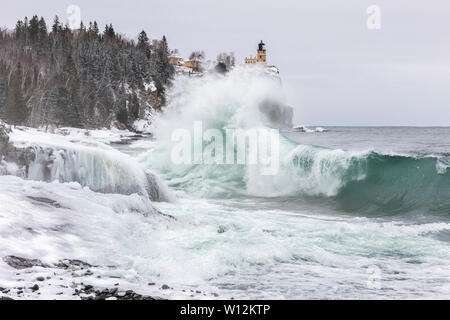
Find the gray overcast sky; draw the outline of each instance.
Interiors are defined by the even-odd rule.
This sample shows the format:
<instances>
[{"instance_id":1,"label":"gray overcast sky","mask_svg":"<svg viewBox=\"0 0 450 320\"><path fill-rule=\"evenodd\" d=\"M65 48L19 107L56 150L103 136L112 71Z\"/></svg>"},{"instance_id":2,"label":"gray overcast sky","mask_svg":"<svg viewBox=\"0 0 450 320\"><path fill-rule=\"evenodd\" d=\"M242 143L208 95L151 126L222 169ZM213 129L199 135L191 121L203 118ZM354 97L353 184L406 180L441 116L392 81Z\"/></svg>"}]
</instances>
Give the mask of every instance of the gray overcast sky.
<instances>
[{"instance_id":1,"label":"gray overcast sky","mask_svg":"<svg viewBox=\"0 0 450 320\"><path fill-rule=\"evenodd\" d=\"M450 125L450 2L446 0L296 0L223 1L203 0L148 0L110 1L74 0L69 1L53 0L34 1L3 1L0 13L0 25L12 28L18 19L36 13L45 17L49 25L55 13L65 20L67 7L72 4L80 6L83 22L96 19L103 29L104 23L112 23L117 31L134 39L140 30L145 29L151 38L159 38L165 33L172 48L178 48L183 56L187 56L193 50L205 50L208 59L215 59L217 53L224 51L234 51L238 61L255 52L257 43L262 39L267 43L269 63L279 66L290 104L295 108L295 123L315 125ZM374 4L381 8L381 30L369 30L366 25L367 17L366 8Z\"/></svg>"}]
</instances>

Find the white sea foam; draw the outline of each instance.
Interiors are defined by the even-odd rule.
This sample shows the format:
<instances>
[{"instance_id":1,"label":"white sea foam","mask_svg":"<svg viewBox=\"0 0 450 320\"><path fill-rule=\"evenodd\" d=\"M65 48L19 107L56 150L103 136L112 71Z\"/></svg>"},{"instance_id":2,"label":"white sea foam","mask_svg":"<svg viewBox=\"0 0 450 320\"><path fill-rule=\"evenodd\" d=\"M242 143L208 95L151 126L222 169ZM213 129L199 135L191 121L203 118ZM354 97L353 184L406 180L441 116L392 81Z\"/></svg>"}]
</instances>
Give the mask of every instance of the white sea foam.
<instances>
[{"instance_id":1,"label":"white sea foam","mask_svg":"<svg viewBox=\"0 0 450 320\"><path fill-rule=\"evenodd\" d=\"M292 110L287 105L282 86L277 78L265 75L257 68L236 68L227 76L211 75L196 79L178 78L169 96L169 103L164 112L155 116L153 126L157 145L149 152L140 156L140 162L146 166L153 167L164 175L170 184L206 197L234 193L265 197L295 196L296 194L335 196L348 181L365 179L364 157L368 152L355 153L338 150L330 150L307 146L299 146L280 136L280 152L276 154L277 159L271 162L282 163L278 171L271 175L262 175L264 166L259 164L233 165L175 165L171 159L173 144L171 140L172 133L181 130L191 132L195 123L201 121L204 130L212 128L225 132L226 129L245 129L262 127L269 128L291 128ZM348 169L356 164L355 172L348 177Z\"/></svg>"},{"instance_id":2,"label":"white sea foam","mask_svg":"<svg viewBox=\"0 0 450 320\"><path fill-rule=\"evenodd\" d=\"M77 182L94 190L102 192L130 194L135 193L156 195L157 200L167 200L171 198L165 185L147 169L145 169L130 157L103 143L98 141L99 137L87 136L80 134L61 135L45 133L30 128L24 128L20 130L13 130L10 136L12 144L22 148L29 147L34 149L35 159L29 166L27 178L33 180L42 181ZM104 141L106 135L101 134L99 139Z\"/></svg>"},{"instance_id":3,"label":"white sea foam","mask_svg":"<svg viewBox=\"0 0 450 320\"><path fill-rule=\"evenodd\" d=\"M199 199L183 199L183 204L159 203L158 210L174 216L175 220L156 214L150 201L136 195L116 195L95 193L75 183L67 184L26 181L16 177L0 177L0 200L3 205L0 211L0 252L4 255L14 255L29 258L39 258L45 263L51 264L67 258L78 259L101 267L106 279L84 278L77 280L102 287L118 282L141 293L170 298L190 298L190 290L219 293L221 298L336 298L377 298L446 297L449 283L441 280L447 278L450 255L447 244L429 236L450 230L449 223L430 223L417 226L379 220L326 215L298 214L290 211L235 208L225 204L215 204ZM22 285L31 286L37 275L51 276L52 280L41 284L42 297L53 298L56 292L52 285L70 285L73 278L57 273L64 280L59 282L50 270L35 268L33 272L24 274L27 283L17 281L16 271L0 261L0 286ZM366 288L368 266L380 266L382 291ZM45 198L56 201L60 208L33 199ZM70 290L60 289L66 298L75 298ZM158 290L163 283L175 289L169 290ZM147 282L155 282L160 285L154 288L147 286ZM121 280L109 279L108 275L120 276ZM114 271L108 270L107 265L115 265ZM209 298L197 294L195 298Z\"/></svg>"}]
</instances>

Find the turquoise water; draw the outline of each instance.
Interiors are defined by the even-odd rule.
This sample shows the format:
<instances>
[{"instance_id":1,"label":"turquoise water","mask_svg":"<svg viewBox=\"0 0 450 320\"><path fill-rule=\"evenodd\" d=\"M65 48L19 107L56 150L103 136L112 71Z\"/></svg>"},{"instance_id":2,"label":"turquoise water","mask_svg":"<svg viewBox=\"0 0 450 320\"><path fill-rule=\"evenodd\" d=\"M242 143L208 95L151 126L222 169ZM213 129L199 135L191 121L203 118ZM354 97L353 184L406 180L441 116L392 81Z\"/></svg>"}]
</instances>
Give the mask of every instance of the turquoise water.
<instances>
[{"instance_id":1,"label":"turquoise water","mask_svg":"<svg viewBox=\"0 0 450 320\"><path fill-rule=\"evenodd\" d=\"M315 299L368 298L449 298L450 229L448 203L449 179L448 170L437 167L439 159L434 156L424 157L385 155L376 152L340 151L319 148L317 152L338 153L339 157L332 157L329 167L338 165L347 152L352 155L344 173L336 173L332 178L338 177L344 181L337 190L327 195L321 192L310 194L304 192L302 174L309 174L316 152L307 152L307 158L296 162L296 176L292 176L291 183L299 183L293 194L275 197L246 195L246 182L233 180L246 176L242 167L231 173L221 169L219 174L213 174L210 167L204 180L200 176L201 169L197 167L190 172L181 174L166 170L158 171L177 195L178 204L159 204L160 209L176 217L182 225L172 240L177 254L171 259L186 266L183 276L194 283L218 288L223 295L245 298L311 298ZM296 133L297 139L325 139L330 133L313 133L314 137ZM309 177L309 187L316 181ZM169 276L176 278L179 273L175 272ZM171 255L169 246L167 254Z\"/></svg>"},{"instance_id":2,"label":"turquoise water","mask_svg":"<svg viewBox=\"0 0 450 320\"><path fill-rule=\"evenodd\" d=\"M289 186L272 184L273 176L260 191L264 194L251 194L248 184L255 180L248 179L246 166L196 166L174 169L167 162L163 162L145 152L139 156L140 161L160 174L177 196L178 202L157 204L161 210L176 217L181 225L168 240L163 235L159 242L170 241L164 248L172 264L183 264L183 270L167 270L162 274L178 284L181 273L185 282L195 285L212 287L223 295L244 298L312 298L316 299L357 298L449 298L450 237L449 208L450 175L446 165L446 152L430 142L440 135L444 145L447 129L428 129L428 135L420 129L385 129L381 132L368 128L329 128L327 133L284 133L290 138L285 142L294 150L285 156L292 161L288 179L282 177L281 181ZM384 149L382 134L389 135L389 130L398 135L398 153L391 142L390 150ZM298 144L302 141L318 144L324 141L334 141L334 148ZM412 134L418 130L417 145L431 146L438 149L417 151ZM357 147L363 136L370 146L365 152ZM407 152L398 130L404 131L404 137L412 148ZM339 146L336 135L342 134L338 130L345 131L346 139ZM272 187L279 196L271 196Z\"/></svg>"},{"instance_id":3,"label":"turquoise water","mask_svg":"<svg viewBox=\"0 0 450 320\"><path fill-rule=\"evenodd\" d=\"M159 174L176 196L176 203L157 203L160 210L175 217L178 224L167 234L159 232L158 245L152 247L158 257L165 256L168 268L157 269L148 261L148 272L177 283L185 283L216 288L223 297L292 299L297 298L327 299L368 298L450 298L450 213L449 128L328 128L327 132L300 133L291 131L287 122L283 123L288 108L280 83L239 69L227 76L186 81L176 84L167 110L154 119L155 140L151 150L141 150L136 156L141 164ZM229 128L250 128L255 127L280 128L279 170L275 175L262 176L259 165L213 165L195 164L175 165L171 160L171 132L180 128L190 131L193 123L201 120L205 128L214 128L222 132Z\"/></svg>"},{"instance_id":4,"label":"turquoise water","mask_svg":"<svg viewBox=\"0 0 450 320\"><path fill-rule=\"evenodd\" d=\"M449 172L444 165L445 152L426 155L411 154L394 155L394 149L383 155L375 144L371 151L352 150L351 140L347 137L342 146L350 149L344 150L299 145L296 155L290 182L297 188L286 188L289 194L278 196L255 196L248 193L244 168L202 168L198 166L186 171L171 171L164 167L158 172L176 193L179 202L172 204L159 204L160 209L176 217L183 226L172 239L176 253L171 259L186 266L183 277L195 283L219 288L222 294L242 298L311 298L315 299L366 298L449 298L450 231L448 198L450 182ZM328 133L290 133L290 139L300 141L324 141L338 133L329 128ZM346 128L358 142L364 133L366 141L370 141L372 129ZM316 161L326 178L311 176ZM429 138L433 140L441 129L430 130ZM332 179L341 179L339 184L329 187ZM413 141L409 129L405 140ZM315 190L309 192L302 183ZM169 276L176 278L179 274L175 272ZM423 136L419 142L426 144ZM148 160L148 155L140 158Z\"/></svg>"}]
</instances>

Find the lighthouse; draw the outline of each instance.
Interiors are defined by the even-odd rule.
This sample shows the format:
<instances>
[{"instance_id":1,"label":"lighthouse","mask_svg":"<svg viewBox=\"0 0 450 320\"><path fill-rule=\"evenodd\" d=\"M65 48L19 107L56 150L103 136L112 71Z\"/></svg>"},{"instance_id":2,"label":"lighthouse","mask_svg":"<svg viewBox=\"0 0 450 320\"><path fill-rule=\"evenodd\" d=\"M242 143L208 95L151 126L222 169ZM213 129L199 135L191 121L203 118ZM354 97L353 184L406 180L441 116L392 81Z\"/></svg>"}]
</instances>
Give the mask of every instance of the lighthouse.
<instances>
[{"instance_id":1,"label":"lighthouse","mask_svg":"<svg viewBox=\"0 0 450 320\"><path fill-rule=\"evenodd\" d=\"M261 41L258 45L257 51L257 55L254 57L253 58L251 54L249 58L245 58L245 64L260 64L264 66L267 66L267 54L265 44L261 39Z\"/></svg>"},{"instance_id":2,"label":"lighthouse","mask_svg":"<svg viewBox=\"0 0 450 320\"><path fill-rule=\"evenodd\" d=\"M260 63L267 64L266 55L266 51L265 44L261 39L261 41L258 45L257 58L257 62Z\"/></svg>"}]
</instances>

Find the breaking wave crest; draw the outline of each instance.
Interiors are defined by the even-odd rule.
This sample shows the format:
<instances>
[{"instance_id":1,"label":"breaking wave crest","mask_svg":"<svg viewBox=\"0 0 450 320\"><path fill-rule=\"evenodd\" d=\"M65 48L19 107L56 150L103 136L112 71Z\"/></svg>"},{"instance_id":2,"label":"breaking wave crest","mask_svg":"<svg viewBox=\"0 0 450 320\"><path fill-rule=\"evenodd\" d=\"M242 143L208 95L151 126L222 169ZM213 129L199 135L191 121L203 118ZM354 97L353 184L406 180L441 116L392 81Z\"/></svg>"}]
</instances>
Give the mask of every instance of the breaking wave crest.
<instances>
[{"instance_id":1,"label":"breaking wave crest","mask_svg":"<svg viewBox=\"0 0 450 320\"><path fill-rule=\"evenodd\" d=\"M422 156L387 154L383 154L372 151L360 152L351 152L340 150L334 150L311 146L298 145L284 157L279 175L272 177L261 177L268 180L263 183L257 175L247 178L247 189L254 195L267 197L275 194L282 197L312 198L321 199L331 202L341 210L385 214L392 214L410 212L445 214L450 213L450 170L442 158L435 156Z\"/></svg>"},{"instance_id":2,"label":"breaking wave crest","mask_svg":"<svg viewBox=\"0 0 450 320\"><path fill-rule=\"evenodd\" d=\"M278 174L263 176L258 165L174 165L170 159L171 142L170 136L174 129L182 128L191 129L194 121L202 121L205 128L215 128L223 133L228 128L248 129L256 127L277 128L282 129L291 123L292 113L287 105L279 79L275 77L264 75L258 70L236 68L227 77L210 75L198 79L178 79L173 88L167 109L153 121L154 130L159 146L140 157L140 161L147 167L156 169L168 182L170 186L196 196L218 198L244 196L279 198L293 198L301 201L317 199L325 203L332 202L333 206L345 211L373 212L389 214L421 210L427 212L450 212L450 174L444 160L435 156L394 155L382 154L373 151L357 152L330 149L298 144L280 135L280 166Z\"/></svg>"}]
</instances>

